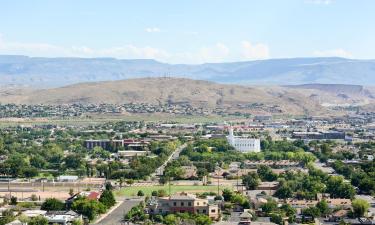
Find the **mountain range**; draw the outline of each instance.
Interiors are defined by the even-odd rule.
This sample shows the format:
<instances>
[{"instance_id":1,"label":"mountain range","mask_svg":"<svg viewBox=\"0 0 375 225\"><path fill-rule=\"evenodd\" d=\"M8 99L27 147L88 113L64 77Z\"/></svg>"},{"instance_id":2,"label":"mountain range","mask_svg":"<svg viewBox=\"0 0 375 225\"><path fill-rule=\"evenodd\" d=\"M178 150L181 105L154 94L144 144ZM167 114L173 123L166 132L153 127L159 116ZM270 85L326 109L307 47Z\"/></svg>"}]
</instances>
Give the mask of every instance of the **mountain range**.
<instances>
[{"instance_id":1,"label":"mountain range","mask_svg":"<svg viewBox=\"0 0 375 225\"><path fill-rule=\"evenodd\" d=\"M129 60L110 58L46 58L10 55L0 55L0 86L15 87L51 88L86 82L110 81L146 77L175 77L196 79L222 83L254 85L291 85L317 83L334 84L340 84L375 85L375 60L362 60L339 58L303 58L275 59L226 63L210 63L194 65L182 64L169 64L147 59L137 59Z\"/></svg>"}]
</instances>

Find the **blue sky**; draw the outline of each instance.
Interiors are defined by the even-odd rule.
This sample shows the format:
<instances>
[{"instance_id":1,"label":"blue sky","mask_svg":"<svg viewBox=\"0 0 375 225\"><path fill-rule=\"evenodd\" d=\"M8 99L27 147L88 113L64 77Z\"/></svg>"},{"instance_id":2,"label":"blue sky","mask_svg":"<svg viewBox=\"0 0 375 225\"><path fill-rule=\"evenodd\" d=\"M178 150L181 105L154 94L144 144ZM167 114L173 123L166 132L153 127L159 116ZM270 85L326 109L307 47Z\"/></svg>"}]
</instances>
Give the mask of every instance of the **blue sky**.
<instances>
[{"instance_id":1,"label":"blue sky","mask_svg":"<svg viewBox=\"0 0 375 225\"><path fill-rule=\"evenodd\" d=\"M366 59L375 58L375 1L370 0L235 0L67 0L2 0L0 4L0 54L21 54L33 56L62 57L105 57L128 58L151 58L170 63L193 63L235 61L275 58L297 57L334 56Z\"/></svg>"}]
</instances>

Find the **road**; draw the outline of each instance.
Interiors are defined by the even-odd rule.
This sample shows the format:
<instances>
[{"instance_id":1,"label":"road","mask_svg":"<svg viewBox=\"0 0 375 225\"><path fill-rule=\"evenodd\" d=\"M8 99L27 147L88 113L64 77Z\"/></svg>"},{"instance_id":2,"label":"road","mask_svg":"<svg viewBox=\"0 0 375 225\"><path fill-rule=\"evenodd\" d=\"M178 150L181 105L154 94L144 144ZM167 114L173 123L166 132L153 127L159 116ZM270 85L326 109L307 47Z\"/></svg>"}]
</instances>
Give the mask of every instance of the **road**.
<instances>
[{"instance_id":1,"label":"road","mask_svg":"<svg viewBox=\"0 0 375 225\"><path fill-rule=\"evenodd\" d=\"M179 156L181 152L187 145L187 142L176 149L162 165L158 168L155 171L151 176L152 177L163 175L164 171L165 168L168 163L172 160L176 160Z\"/></svg>"},{"instance_id":2,"label":"road","mask_svg":"<svg viewBox=\"0 0 375 225\"><path fill-rule=\"evenodd\" d=\"M96 223L93 224L97 225L119 225L126 224L123 220L125 214L133 207L139 204L142 200L141 198L136 198L134 199L126 199L122 200L123 202L115 209L111 212L106 215L103 219Z\"/></svg>"}]
</instances>

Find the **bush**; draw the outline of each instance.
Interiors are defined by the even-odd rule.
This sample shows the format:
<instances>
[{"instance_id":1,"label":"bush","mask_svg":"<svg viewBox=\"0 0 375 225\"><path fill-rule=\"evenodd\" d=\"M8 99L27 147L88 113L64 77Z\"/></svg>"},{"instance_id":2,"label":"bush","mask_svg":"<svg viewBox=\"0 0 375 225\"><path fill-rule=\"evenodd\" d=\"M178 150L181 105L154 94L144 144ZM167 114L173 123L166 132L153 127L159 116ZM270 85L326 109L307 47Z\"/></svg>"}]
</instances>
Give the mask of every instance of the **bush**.
<instances>
[{"instance_id":1,"label":"bush","mask_svg":"<svg viewBox=\"0 0 375 225\"><path fill-rule=\"evenodd\" d=\"M215 196L214 200L217 201L222 201L223 199L223 197L221 196Z\"/></svg>"},{"instance_id":2,"label":"bush","mask_svg":"<svg viewBox=\"0 0 375 225\"><path fill-rule=\"evenodd\" d=\"M140 196L144 196L144 192L141 190L139 190L137 194L137 196L142 197Z\"/></svg>"},{"instance_id":3,"label":"bush","mask_svg":"<svg viewBox=\"0 0 375 225\"><path fill-rule=\"evenodd\" d=\"M17 205L17 197L13 196L12 196L10 200L10 204L13 205Z\"/></svg>"},{"instance_id":4,"label":"bush","mask_svg":"<svg viewBox=\"0 0 375 225\"><path fill-rule=\"evenodd\" d=\"M35 207L35 204L32 202L20 202L16 205L23 208L31 208Z\"/></svg>"},{"instance_id":5,"label":"bush","mask_svg":"<svg viewBox=\"0 0 375 225\"><path fill-rule=\"evenodd\" d=\"M370 206L370 204L366 201L362 199L355 199L352 203L353 213L355 217L359 217L364 216L365 212L366 214Z\"/></svg>"},{"instance_id":6,"label":"bush","mask_svg":"<svg viewBox=\"0 0 375 225\"><path fill-rule=\"evenodd\" d=\"M31 225L48 225L48 221L45 217L41 216L37 216L33 218L32 218L28 224Z\"/></svg>"},{"instance_id":7,"label":"bush","mask_svg":"<svg viewBox=\"0 0 375 225\"><path fill-rule=\"evenodd\" d=\"M165 190L164 189L160 189L159 191L158 189L158 195L156 196L160 197L164 197L168 195L167 194Z\"/></svg>"},{"instance_id":8,"label":"bush","mask_svg":"<svg viewBox=\"0 0 375 225\"><path fill-rule=\"evenodd\" d=\"M31 200L33 201L37 201L38 199L38 197L34 194L31 195Z\"/></svg>"},{"instance_id":9,"label":"bush","mask_svg":"<svg viewBox=\"0 0 375 225\"><path fill-rule=\"evenodd\" d=\"M130 221L134 222L139 221L144 221L144 220L146 217L144 210L142 205L141 204L139 205L134 207L124 216L124 220L126 221Z\"/></svg>"}]
</instances>

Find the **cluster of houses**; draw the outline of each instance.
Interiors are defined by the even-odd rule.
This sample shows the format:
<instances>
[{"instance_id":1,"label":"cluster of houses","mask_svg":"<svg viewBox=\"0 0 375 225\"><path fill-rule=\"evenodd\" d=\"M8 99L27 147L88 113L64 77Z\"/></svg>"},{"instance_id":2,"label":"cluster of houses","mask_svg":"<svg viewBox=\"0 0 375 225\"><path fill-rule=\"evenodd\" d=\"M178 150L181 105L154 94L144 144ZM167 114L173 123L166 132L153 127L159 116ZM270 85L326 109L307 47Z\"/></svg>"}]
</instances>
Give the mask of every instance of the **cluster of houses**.
<instances>
[{"instance_id":1,"label":"cluster of houses","mask_svg":"<svg viewBox=\"0 0 375 225\"><path fill-rule=\"evenodd\" d=\"M48 223L48 224L65 225L70 225L75 221L83 221L83 216L71 210L63 211L55 211L35 210L27 210L22 212L22 215L27 216L25 217L31 218L39 216L42 216L47 219ZM25 223L17 219L5 225L27 225L27 223Z\"/></svg>"},{"instance_id":2,"label":"cluster of houses","mask_svg":"<svg viewBox=\"0 0 375 225\"><path fill-rule=\"evenodd\" d=\"M343 219L349 224L375 224L375 220L371 219L371 217L367 218L365 223L361 223L359 219L351 219L346 217L352 208L352 201L348 199L331 198L326 194L318 194L315 200L288 199L284 200L272 197L272 193L278 189L278 182L265 182L255 190L246 190L241 193L251 201L252 209L245 209L240 205L234 205L231 210L232 220L218 222L214 224L239 224L248 225L252 224L265 225L276 225L270 221L270 217L266 218L261 206L269 201L276 201L280 205L287 203L296 210L296 223L298 224L306 222L306 220L316 224L337 224ZM182 192L166 197L151 197L146 204L146 210L148 214L155 215L166 215L172 213L185 213L202 214L206 215L214 221L220 221L222 217L222 210L225 204L222 200L215 200L214 196L200 197L194 194ZM321 220L315 220L311 217L302 216L302 211L309 207L314 206L323 199L327 202L329 208L335 211ZM252 221L252 214L258 215L257 221ZM375 199L372 199L371 205L374 206ZM285 224L289 224L286 219Z\"/></svg>"},{"instance_id":3,"label":"cluster of houses","mask_svg":"<svg viewBox=\"0 0 375 225\"><path fill-rule=\"evenodd\" d=\"M0 118L18 117L77 117L92 113L99 114L109 114L138 113L167 113L179 115L202 115L211 113L212 112L200 107L193 107L188 103L172 103L161 105L156 105L144 103L127 103L125 104L73 104L51 105L43 105L39 104L33 105L4 104L0 104Z\"/></svg>"},{"instance_id":4,"label":"cluster of houses","mask_svg":"<svg viewBox=\"0 0 375 225\"><path fill-rule=\"evenodd\" d=\"M20 214L23 216L31 219L32 218L39 216L46 218L49 224L67 225L71 225L75 221L79 220L80 221L84 221L85 219L82 215L70 209L74 201L78 198L83 196L90 200L99 200L101 192L97 191L85 191L77 193L71 196L66 199L60 199L65 201L65 205L68 210L56 211L50 211L42 210L38 208L21 208ZM28 225L25 223L17 219L5 225ZM12 209L16 206L8 205L0 208L0 212ZM20 202L42 203L40 200L34 201L30 199L24 199Z\"/></svg>"}]
</instances>

